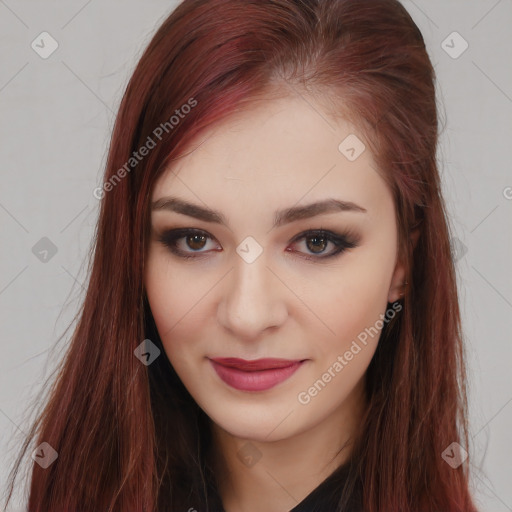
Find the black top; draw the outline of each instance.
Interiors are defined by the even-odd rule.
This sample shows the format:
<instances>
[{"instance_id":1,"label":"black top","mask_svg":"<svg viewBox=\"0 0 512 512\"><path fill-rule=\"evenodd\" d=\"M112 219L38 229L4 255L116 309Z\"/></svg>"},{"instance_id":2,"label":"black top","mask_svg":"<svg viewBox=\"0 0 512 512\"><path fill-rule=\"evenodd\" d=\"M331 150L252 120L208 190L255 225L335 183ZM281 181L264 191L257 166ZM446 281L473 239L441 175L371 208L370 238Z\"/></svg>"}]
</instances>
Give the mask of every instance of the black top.
<instances>
[{"instance_id":1,"label":"black top","mask_svg":"<svg viewBox=\"0 0 512 512\"><path fill-rule=\"evenodd\" d=\"M292 508L289 512L337 512L343 488L347 479L349 467L348 463L339 467L298 504ZM344 512L361 512L362 508L362 496L361 487L359 483L351 494L347 505L341 509ZM216 488L212 486L210 497L210 503L214 512L225 512L220 497Z\"/></svg>"}]
</instances>

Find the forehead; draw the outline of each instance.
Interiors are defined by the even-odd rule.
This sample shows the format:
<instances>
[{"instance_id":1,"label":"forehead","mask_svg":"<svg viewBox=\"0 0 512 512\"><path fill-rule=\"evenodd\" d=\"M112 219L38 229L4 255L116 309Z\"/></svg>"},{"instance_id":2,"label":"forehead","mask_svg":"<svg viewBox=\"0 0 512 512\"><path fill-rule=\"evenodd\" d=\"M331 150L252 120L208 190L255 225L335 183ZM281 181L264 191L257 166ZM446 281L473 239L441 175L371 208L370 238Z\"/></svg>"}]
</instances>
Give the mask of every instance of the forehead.
<instances>
[{"instance_id":1,"label":"forehead","mask_svg":"<svg viewBox=\"0 0 512 512\"><path fill-rule=\"evenodd\" d=\"M153 201L167 194L203 201L209 205L240 204L246 209L276 206L277 208L294 204L302 200L306 202L333 197L361 204L370 211L392 200L384 180L376 170L376 165L362 134L346 119L335 120L309 95L291 95L282 98L256 101L250 107L233 114L204 131L191 144L184 156L174 161L159 178L155 185L152 197Z\"/></svg>"}]
</instances>

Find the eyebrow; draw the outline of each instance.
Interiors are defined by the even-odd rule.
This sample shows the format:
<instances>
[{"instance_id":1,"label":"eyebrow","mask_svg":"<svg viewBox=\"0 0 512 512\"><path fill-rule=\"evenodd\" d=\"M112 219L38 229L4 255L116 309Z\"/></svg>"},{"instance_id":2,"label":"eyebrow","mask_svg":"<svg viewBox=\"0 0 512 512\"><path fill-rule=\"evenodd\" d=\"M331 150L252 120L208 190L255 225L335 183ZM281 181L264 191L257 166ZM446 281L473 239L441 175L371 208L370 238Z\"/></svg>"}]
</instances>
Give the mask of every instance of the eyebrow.
<instances>
[{"instance_id":1,"label":"eyebrow","mask_svg":"<svg viewBox=\"0 0 512 512\"><path fill-rule=\"evenodd\" d=\"M335 199L328 199L300 206L296 206L281 210L275 212L273 228L279 227L285 224L323 214L339 212L354 212L367 213L366 209L352 202ZM152 210L160 211L162 210L175 212L185 215L207 222L215 223L227 226L228 224L222 213L209 208L190 203L176 197L162 197L152 203Z\"/></svg>"}]
</instances>

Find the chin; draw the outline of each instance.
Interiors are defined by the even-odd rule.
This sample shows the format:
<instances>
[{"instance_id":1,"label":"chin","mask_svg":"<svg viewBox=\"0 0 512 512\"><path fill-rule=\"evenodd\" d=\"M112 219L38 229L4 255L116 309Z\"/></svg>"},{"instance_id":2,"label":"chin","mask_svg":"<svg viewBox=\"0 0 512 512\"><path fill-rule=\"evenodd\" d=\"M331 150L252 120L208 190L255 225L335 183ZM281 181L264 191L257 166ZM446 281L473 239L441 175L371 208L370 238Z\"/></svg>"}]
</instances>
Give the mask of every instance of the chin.
<instances>
[{"instance_id":1,"label":"chin","mask_svg":"<svg viewBox=\"0 0 512 512\"><path fill-rule=\"evenodd\" d=\"M268 442L277 441L291 436L297 431L297 423L295 420L293 423L293 432L289 430L292 424L282 420L292 411L283 410L282 406L277 410L275 415L271 414L264 415L262 410L258 407L254 407L254 412L250 412L247 408L242 406L229 411L216 411L216 414L207 414L216 425L234 437L259 442ZM262 405L262 409L269 413L268 406Z\"/></svg>"}]
</instances>

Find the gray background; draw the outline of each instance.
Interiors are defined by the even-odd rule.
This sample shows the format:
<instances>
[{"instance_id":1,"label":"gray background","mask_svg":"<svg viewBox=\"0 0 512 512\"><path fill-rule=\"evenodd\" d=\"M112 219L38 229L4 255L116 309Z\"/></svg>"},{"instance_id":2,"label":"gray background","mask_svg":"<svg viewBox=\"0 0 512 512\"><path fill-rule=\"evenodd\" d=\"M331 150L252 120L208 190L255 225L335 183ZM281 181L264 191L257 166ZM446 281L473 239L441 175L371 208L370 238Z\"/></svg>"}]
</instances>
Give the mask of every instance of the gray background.
<instances>
[{"instance_id":1,"label":"gray background","mask_svg":"<svg viewBox=\"0 0 512 512\"><path fill-rule=\"evenodd\" d=\"M83 298L87 254L98 212L98 202L91 193L101 182L114 115L128 79L145 45L176 3L168 1L54 1L0 0L0 137L1 179L0 200L1 246L0 300L2 356L0 362L0 491L5 485L9 466L29 426L31 406L43 381L55 366L72 331L56 345ZM512 250L512 174L510 170L512 133L511 0L404 0L404 4L422 31L438 77L439 109L446 126L441 136L439 162L453 230L470 378L472 485L481 512L512 511L511 461L512 389L511 371L512 285L510 261ZM50 33L60 46L47 60L40 57L30 46L44 30ZM32 248L46 236L58 251L44 263ZM447 53L461 50L461 41L448 36L456 30L470 45L457 59Z\"/></svg>"}]
</instances>

